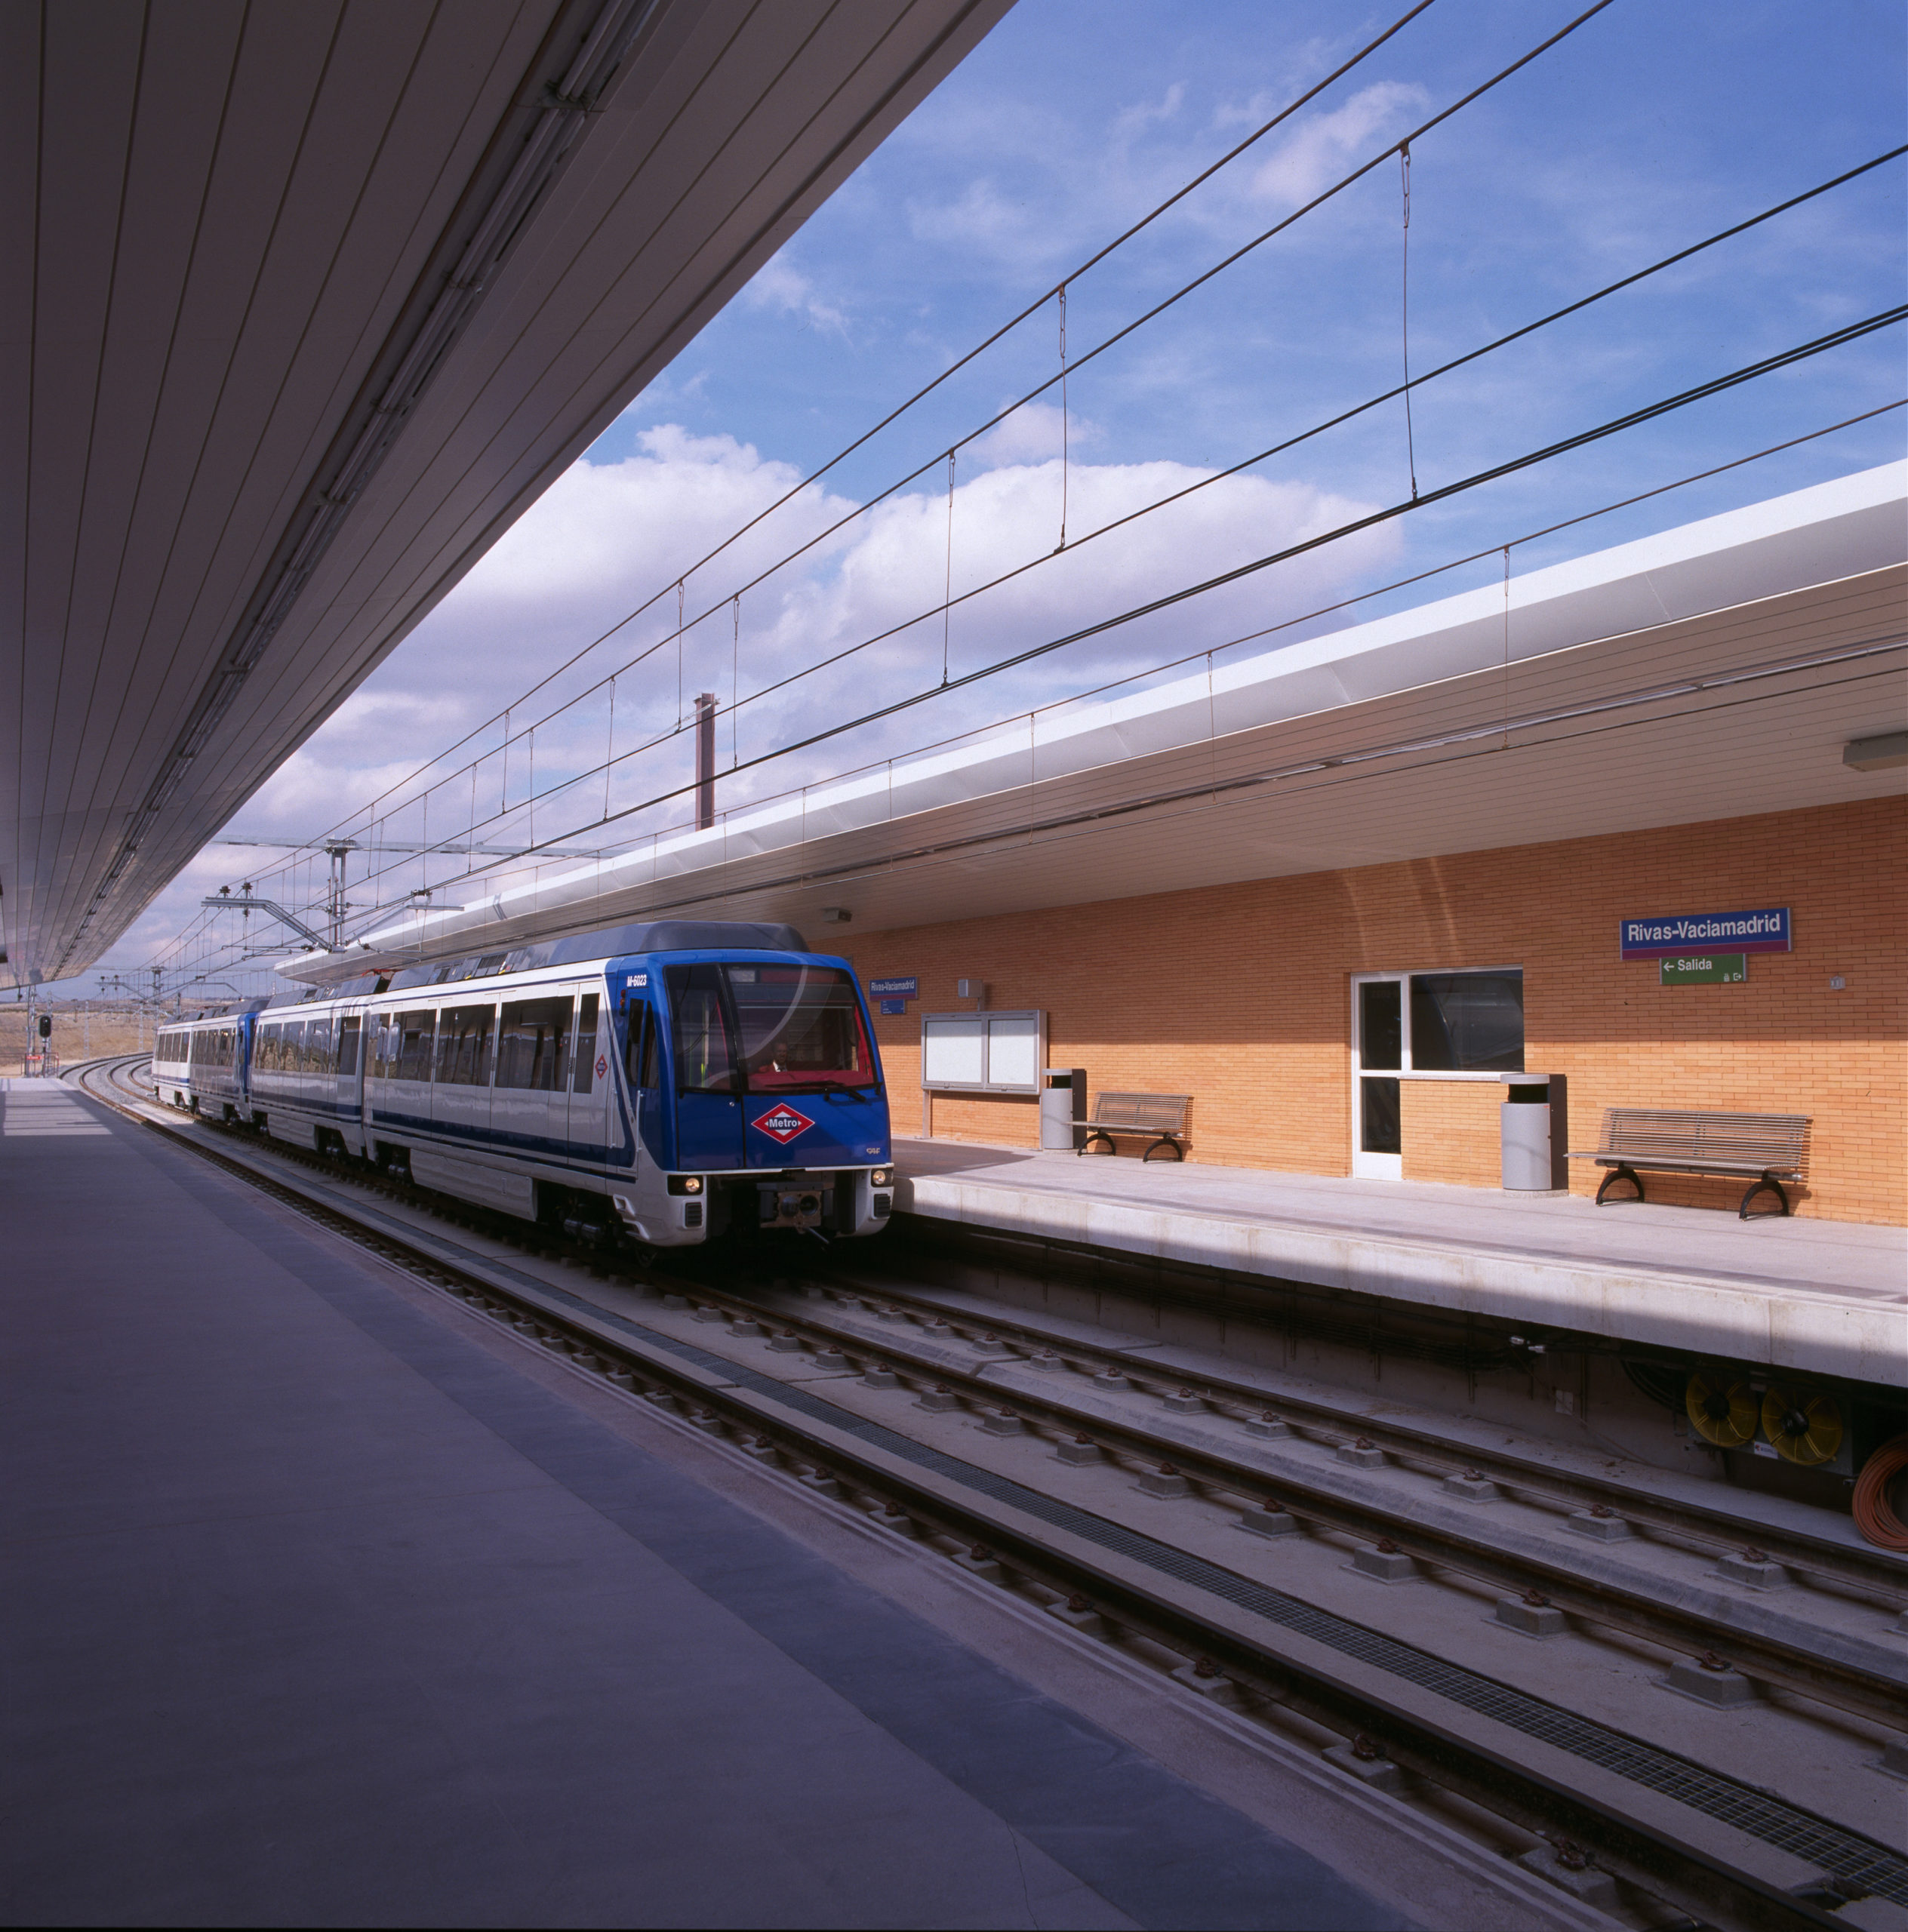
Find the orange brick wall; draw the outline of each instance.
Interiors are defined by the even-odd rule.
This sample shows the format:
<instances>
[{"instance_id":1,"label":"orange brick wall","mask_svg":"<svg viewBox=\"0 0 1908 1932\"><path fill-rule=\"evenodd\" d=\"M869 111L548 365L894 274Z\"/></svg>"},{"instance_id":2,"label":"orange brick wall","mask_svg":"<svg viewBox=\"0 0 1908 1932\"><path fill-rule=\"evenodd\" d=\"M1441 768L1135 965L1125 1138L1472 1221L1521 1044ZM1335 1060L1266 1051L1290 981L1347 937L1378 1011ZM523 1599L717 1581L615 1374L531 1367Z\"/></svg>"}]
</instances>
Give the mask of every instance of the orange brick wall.
<instances>
[{"instance_id":1,"label":"orange brick wall","mask_svg":"<svg viewBox=\"0 0 1908 1932\"><path fill-rule=\"evenodd\" d=\"M1408 1080L1401 1082L1400 1101L1403 1177L1408 1180L1493 1187L1501 1186L1500 1109L1506 1096L1504 1088L1497 1082ZM1528 1057L1527 1063L1540 1072L1550 1070Z\"/></svg>"},{"instance_id":2,"label":"orange brick wall","mask_svg":"<svg viewBox=\"0 0 1908 1932\"><path fill-rule=\"evenodd\" d=\"M1045 1009L1051 1063L1085 1065L1094 1088L1191 1092L1194 1160L1335 1175L1349 1171L1349 975L1357 971L1521 965L1525 971L1528 1068L1568 1075L1573 1145L1590 1145L1606 1105L1691 1105L1811 1115L1810 1174L1798 1210L1838 1219L1908 1221L1908 1135L1904 1133L1903 876L1908 857L1908 802L1886 800L1121 900L872 934L854 948L862 975L918 974L922 995L906 1016L877 1020L900 1133L919 1131L919 1012L957 1010L956 977L983 978L993 1007ZM1743 985L1662 988L1654 964L1619 960L1617 924L1626 916L1782 905L1792 908L1796 951L1752 956ZM1464 1083L1406 1081L1404 1146L1407 1177L1496 1185L1497 1092ZM1022 1146L1037 1143L1036 1112L1029 1101L937 1095L936 1136ZM1724 1204L1741 1189L1720 1179L1650 1177L1652 1199ZM1593 1192L1601 1171L1576 1163L1572 1188Z\"/></svg>"}]
</instances>

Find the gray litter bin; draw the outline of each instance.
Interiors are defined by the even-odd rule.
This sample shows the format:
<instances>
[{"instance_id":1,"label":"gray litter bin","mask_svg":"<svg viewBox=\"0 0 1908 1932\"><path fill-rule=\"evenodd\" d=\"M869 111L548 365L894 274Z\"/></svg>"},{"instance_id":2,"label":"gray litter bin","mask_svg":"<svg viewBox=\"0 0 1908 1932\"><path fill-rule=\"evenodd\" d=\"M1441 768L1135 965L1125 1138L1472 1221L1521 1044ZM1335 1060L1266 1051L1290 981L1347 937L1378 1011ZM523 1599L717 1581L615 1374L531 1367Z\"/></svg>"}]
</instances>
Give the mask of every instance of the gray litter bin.
<instances>
[{"instance_id":1,"label":"gray litter bin","mask_svg":"<svg viewBox=\"0 0 1908 1932\"><path fill-rule=\"evenodd\" d=\"M1500 1107L1501 1149L1501 1185L1506 1190L1549 1192L1564 1184L1557 1177L1559 1166L1553 1129L1558 1125L1553 1088L1562 1088L1562 1082L1542 1074L1528 1073L1503 1075L1508 1090Z\"/></svg>"},{"instance_id":2,"label":"gray litter bin","mask_svg":"<svg viewBox=\"0 0 1908 1932\"><path fill-rule=\"evenodd\" d=\"M1075 1152L1079 1145L1079 1131L1086 1118L1087 1075L1085 1069L1045 1068L1039 1097L1041 1149Z\"/></svg>"}]
</instances>

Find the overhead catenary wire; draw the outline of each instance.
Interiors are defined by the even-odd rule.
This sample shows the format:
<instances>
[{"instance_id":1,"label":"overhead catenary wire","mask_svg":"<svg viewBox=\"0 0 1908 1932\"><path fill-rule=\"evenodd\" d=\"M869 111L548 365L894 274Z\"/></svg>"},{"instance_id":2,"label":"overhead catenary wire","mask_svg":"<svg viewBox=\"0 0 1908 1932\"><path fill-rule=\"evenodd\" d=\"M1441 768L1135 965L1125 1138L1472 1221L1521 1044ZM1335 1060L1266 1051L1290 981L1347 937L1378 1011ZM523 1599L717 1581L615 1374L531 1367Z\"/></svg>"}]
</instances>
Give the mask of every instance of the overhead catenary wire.
<instances>
[{"instance_id":1,"label":"overhead catenary wire","mask_svg":"<svg viewBox=\"0 0 1908 1932\"><path fill-rule=\"evenodd\" d=\"M1867 336L1908 318L1908 303L1892 307L1596 426L1383 509L980 667L940 686L927 688L763 753L739 768L746 771L829 740L1167 609L1323 547L1586 446ZM694 789L691 786L671 787L617 814L620 818L669 801Z\"/></svg>"},{"instance_id":2,"label":"overhead catenary wire","mask_svg":"<svg viewBox=\"0 0 1908 1932\"><path fill-rule=\"evenodd\" d=\"M1472 363L1871 171L1908 152L1903 143L1641 268L1411 380L1408 388L1415 389ZM1168 495L1070 541L1072 549L1178 502L1407 393L1407 384L1393 386ZM802 678L832 667L855 652L902 633L932 613L931 608L752 692L749 700L734 699L733 709L769 697ZM959 600L951 595L951 493L949 490L949 568L943 605L944 674L947 666L946 620L952 604L980 596L1051 560L1042 555L966 590ZM632 749L635 756L666 741L673 734L665 731ZM580 703L586 692L568 703Z\"/></svg>"},{"instance_id":3,"label":"overhead catenary wire","mask_svg":"<svg viewBox=\"0 0 1908 1932\"><path fill-rule=\"evenodd\" d=\"M1079 703L1145 678L1153 677L1355 607L1511 549L1786 451L1908 405L1908 397L1897 398L1827 425L1546 525L1374 587L1176 659L1159 662L1103 685L1076 692L1063 703ZM202 911L142 971L165 966L193 937L202 938L217 911ZM371 910L373 916L401 902L393 900ZM931 744L916 749L929 752L938 747Z\"/></svg>"},{"instance_id":4,"label":"overhead catenary wire","mask_svg":"<svg viewBox=\"0 0 1908 1932\"><path fill-rule=\"evenodd\" d=\"M856 451L1053 299L1060 285L1057 283L823 464L795 484L681 574L682 579L694 574ZM1361 63L1432 4L1432 0L1420 2L1188 183L1061 279L1070 283L1111 254ZM1385 146L1357 170L1246 243L1076 361L1075 368L1107 350L1352 184L1396 151L1395 143ZM1414 140L1503 82L1574 32L1614 0L1598 0L1586 11L1403 138ZM938 453L740 587L750 589L850 521L938 466ZM519 707L667 595L667 584L526 690L515 701ZM974 440L1053 386L1057 376L1042 383L969 432L956 448ZM432 764L451 755L495 721L494 715L446 748ZM426 764L379 796L388 796L431 768ZM652 645L620 668L626 671L654 652Z\"/></svg>"},{"instance_id":5,"label":"overhead catenary wire","mask_svg":"<svg viewBox=\"0 0 1908 1932\"><path fill-rule=\"evenodd\" d=\"M1793 362L1808 358L1886 326L1908 315L1908 308L1897 308L1839 331L1749 367L1623 416L1595 430L1547 448L1474 476L1399 503L1282 551L1242 566L1201 584L1177 592L1072 633L1063 638L966 674L960 680L952 679L947 668L945 651L942 684L864 714L822 734L820 738L829 738L894 714L946 691L962 688L968 685L1090 638L1240 578L1356 532L1395 518L1414 508L1439 501L1494 478L1592 441L1599 440L1623 429L1633 426L1688 403L1723 391ZM754 692L745 703L753 703L771 697L802 678L909 628L921 620L918 616L842 651L832 657ZM765 753L760 757L733 767L734 771L746 771L821 740L811 739ZM1177 498L1170 497L1124 518L1077 540L1073 547L1077 549L1082 545ZM997 579L963 593L962 598L950 601L964 601L1038 565L1047 559L1038 558ZM626 817L681 795L681 787L655 795L614 815L614 819ZM666 741L671 734L664 731L625 755L626 758L637 755ZM1345 417L1357 414L1397 393L1396 390L1386 392L1386 397L1375 398L1345 414ZM1177 494L1183 497L1219 479L1216 477L1207 478ZM1458 366L1485 352L1480 349L1445 366L1447 369ZM1558 312L1560 315L1583 306L1581 302ZM1667 259L1673 261L1694 251L1691 249ZM1614 290L1637 278L1632 277L1611 287ZM1316 429L1290 441L1293 442L1304 440L1306 436L1316 432ZM1439 371L1419 379L1420 382L1430 380ZM529 856L534 845L522 856ZM1516 334L1528 334L1528 328Z\"/></svg>"},{"instance_id":6,"label":"overhead catenary wire","mask_svg":"<svg viewBox=\"0 0 1908 1932\"><path fill-rule=\"evenodd\" d=\"M1903 143L1654 262L1402 384L1386 389L1297 433L1069 542L1070 550L1197 494L1227 478L1509 345L1903 156L1908 150ZM899 635L931 614L924 611L851 646L817 660L752 693L746 703L759 702L802 678L830 668L855 652ZM1042 555L968 589L941 608L980 596L1051 560ZM845 517L811 542L823 541L852 518ZM657 647L653 646L622 668L626 671L643 661ZM751 581L753 588L782 566L780 563ZM590 694L585 692L567 703L576 703ZM651 744L663 742L669 734L663 734Z\"/></svg>"}]
</instances>

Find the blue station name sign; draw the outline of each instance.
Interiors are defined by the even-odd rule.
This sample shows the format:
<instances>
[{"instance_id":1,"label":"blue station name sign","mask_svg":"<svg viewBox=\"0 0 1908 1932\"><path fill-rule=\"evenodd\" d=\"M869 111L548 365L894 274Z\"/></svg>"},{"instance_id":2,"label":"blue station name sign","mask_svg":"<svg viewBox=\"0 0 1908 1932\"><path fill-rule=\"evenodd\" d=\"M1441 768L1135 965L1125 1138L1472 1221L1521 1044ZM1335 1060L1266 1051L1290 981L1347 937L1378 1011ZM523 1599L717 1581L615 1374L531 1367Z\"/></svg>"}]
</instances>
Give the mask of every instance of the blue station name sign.
<instances>
[{"instance_id":1,"label":"blue station name sign","mask_svg":"<svg viewBox=\"0 0 1908 1932\"><path fill-rule=\"evenodd\" d=\"M866 984L866 989L870 997L906 999L918 998L918 976L870 979Z\"/></svg>"},{"instance_id":2,"label":"blue station name sign","mask_svg":"<svg viewBox=\"0 0 1908 1932\"><path fill-rule=\"evenodd\" d=\"M1780 908L1626 919L1620 924L1621 956L1626 960L1659 958L1670 955L1724 951L1735 954L1792 950L1790 909Z\"/></svg>"}]
</instances>

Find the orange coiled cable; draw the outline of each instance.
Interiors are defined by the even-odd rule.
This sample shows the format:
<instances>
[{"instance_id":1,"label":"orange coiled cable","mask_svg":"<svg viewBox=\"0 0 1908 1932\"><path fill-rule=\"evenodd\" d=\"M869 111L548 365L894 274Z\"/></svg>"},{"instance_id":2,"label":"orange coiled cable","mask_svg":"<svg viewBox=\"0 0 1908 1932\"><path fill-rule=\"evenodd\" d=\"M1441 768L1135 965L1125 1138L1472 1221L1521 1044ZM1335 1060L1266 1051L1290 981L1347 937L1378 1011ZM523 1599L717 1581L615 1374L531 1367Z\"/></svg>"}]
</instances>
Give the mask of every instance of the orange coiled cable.
<instances>
[{"instance_id":1,"label":"orange coiled cable","mask_svg":"<svg viewBox=\"0 0 1908 1932\"><path fill-rule=\"evenodd\" d=\"M1854 1488L1852 1507L1855 1523L1866 1539L1879 1547L1908 1552L1908 1527L1895 1512L1888 1493L1894 1478L1908 1467L1908 1433L1891 1439L1872 1454L1863 1466Z\"/></svg>"}]
</instances>

